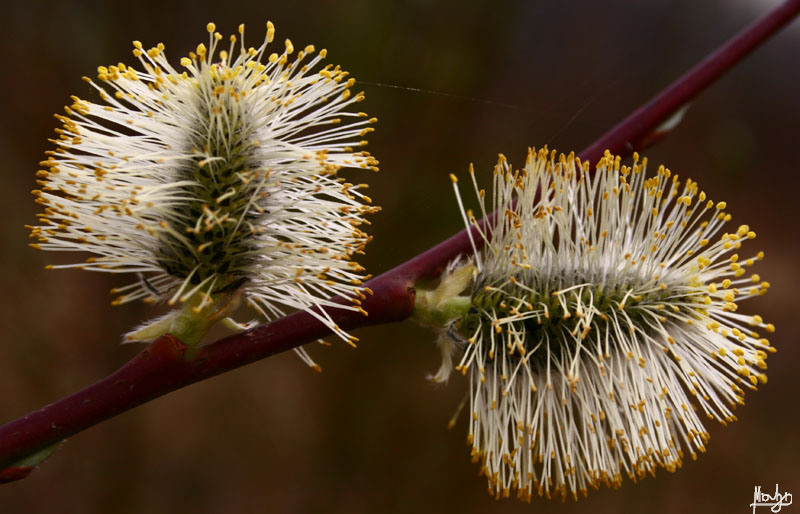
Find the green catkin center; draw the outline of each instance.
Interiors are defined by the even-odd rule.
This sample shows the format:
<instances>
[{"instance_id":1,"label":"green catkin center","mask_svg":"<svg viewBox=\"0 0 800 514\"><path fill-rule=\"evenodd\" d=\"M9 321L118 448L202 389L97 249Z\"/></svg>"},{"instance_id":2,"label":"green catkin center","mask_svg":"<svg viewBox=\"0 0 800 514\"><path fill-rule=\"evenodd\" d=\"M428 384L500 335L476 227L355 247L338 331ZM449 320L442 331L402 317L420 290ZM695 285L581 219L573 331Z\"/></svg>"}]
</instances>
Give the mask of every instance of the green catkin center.
<instances>
[{"instance_id":1,"label":"green catkin center","mask_svg":"<svg viewBox=\"0 0 800 514\"><path fill-rule=\"evenodd\" d=\"M595 343L600 333L603 337L610 330L621 329L630 334L639 331L650 333L652 324L662 324L675 316L694 318L702 300L699 294L681 294L675 286L639 294L635 293L638 284L623 284L617 287L607 287L588 285L558 294L559 288L542 286L542 291L533 292L508 283L503 289L479 288L472 296L472 306L456 325L457 333L465 339L473 338L480 334L487 341L500 326L492 324L486 314L490 312L495 320L508 320L502 324L502 331L519 333L521 345L513 349L518 358L537 348L529 358L545 358L549 353L544 341L566 346L573 351L579 345Z\"/></svg>"},{"instance_id":2,"label":"green catkin center","mask_svg":"<svg viewBox=\"0 0 800 514\"><path fill-rule=\"evenodd\" d=\"M184 196L192 199L175 207L175 215L156 254L159 264L172 276L184 280L188 277L191 285L197 285L212 277L217 279L213 294L237 287L247 278L247 272L257 248L252 232L263 212L251 204L254 196L259 194L260 175L251 168L252 145L243 126L241 116L212 116L206 108L201 117L207 128L192 141L192 152L197 155L177 170L176 180L193 182L184 188ZM203 105L230 103L230 99L218 98Z\"/></svg>"}]
</instances>

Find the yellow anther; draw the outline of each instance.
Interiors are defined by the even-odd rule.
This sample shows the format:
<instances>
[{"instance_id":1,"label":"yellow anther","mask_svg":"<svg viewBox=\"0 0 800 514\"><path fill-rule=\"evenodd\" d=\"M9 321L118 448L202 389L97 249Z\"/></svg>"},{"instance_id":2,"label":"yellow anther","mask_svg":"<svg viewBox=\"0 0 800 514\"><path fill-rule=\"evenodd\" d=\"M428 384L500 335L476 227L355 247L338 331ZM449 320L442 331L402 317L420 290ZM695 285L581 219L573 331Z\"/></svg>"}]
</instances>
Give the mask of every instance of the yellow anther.
<instances>
[{"instance_id":1,"label":"yellow anther","mask_svg":"<svg viewBox=\"0 0 800 514\"><path fill-rule=\"evenodd\" d=\"M716 205L716 209L720 210L724 210L727 206L726 202L722 201L724 202L718 202Z\"/></svg>"},{"instance_id":2,"label":"yellow anther","mask_svg":"<svg viewBox=\"0 0 800 514\"><path fill-rule=\"evenodd\" d=\"M216 29L216 27L214 23L213 22L209 22L206 27L206 28L209 33L213 33Z\"/></svg>"}]
</instances>

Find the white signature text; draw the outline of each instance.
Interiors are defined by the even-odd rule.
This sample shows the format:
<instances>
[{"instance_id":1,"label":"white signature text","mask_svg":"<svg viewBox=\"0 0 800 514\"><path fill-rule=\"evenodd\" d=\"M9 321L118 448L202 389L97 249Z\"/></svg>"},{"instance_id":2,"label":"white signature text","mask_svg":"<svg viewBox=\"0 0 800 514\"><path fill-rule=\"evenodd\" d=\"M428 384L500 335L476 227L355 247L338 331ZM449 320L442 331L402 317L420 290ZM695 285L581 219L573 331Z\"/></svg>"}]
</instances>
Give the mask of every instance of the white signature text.
<instances>
[{"instance_id":1,"label":"white signature text","mask_svg":"<svg viewBox=\"0 0 800 514\"><path fill-rule=\"evenodd\" d=\"M756 507L764 506L765 507L771 507L771 512L778 513L784 506L788 506L792 504L792 494L787 492L785 493L780 493L778 485L776 483L775 493L772 495L761 491L761 486L755 486L754 497L753 503L750 504L753 510L753 514L756 514Z\"/></svg>"}]
</instances>

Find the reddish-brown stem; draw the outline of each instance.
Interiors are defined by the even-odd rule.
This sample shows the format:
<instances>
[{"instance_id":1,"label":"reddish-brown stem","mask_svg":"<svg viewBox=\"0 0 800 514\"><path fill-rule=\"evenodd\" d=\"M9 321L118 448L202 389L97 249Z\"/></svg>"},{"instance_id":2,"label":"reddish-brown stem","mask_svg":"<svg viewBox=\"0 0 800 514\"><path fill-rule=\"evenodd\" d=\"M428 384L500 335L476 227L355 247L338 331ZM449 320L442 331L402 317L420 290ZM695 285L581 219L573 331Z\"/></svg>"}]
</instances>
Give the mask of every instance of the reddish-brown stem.
<instances>
[{"instance_id":1,"label":"reddish-brown stem","mask_svg":"<svg viewBox=\"0 0 800 514\"><path fill-rule=\"evenodd\" d=\"M298 312L206 346L188 357L184 343L168 335L155 341L120 369L93 385L0 427L0 482L23 478L30 469L12 465L15 461L118 414L176 389L328 335L331 331L307 312ZM789 0L747 28L579 154L583 159L595 162L605 150L626 155L651 141L654 129L800 12L800 0ZM351 310L328 310L332 319L345 330L407 319L413 313L414 285L418 280L435 278L452 259L471 250L468 234L464 230L408 261L369 281L367 285L374 293L365 299L362 306L370 314L366 317Z\"/></svg>"},{"instance_id":2,"label":"reddish-brown stem","mask_svg":"<svg viewBox=\"0 0 800 514\"><path fill-rule=\"evenodd\" d=\"M581 154L582 158L594 162L607 150L615 154L628 155L661 139L665 134L654 134L655 130L666 120L767 39L796 17L800 8L800 1L788 0L741 31L724 45L712 53L677 80L631 114L584 150Z\"/></svg>"}]
</instances>

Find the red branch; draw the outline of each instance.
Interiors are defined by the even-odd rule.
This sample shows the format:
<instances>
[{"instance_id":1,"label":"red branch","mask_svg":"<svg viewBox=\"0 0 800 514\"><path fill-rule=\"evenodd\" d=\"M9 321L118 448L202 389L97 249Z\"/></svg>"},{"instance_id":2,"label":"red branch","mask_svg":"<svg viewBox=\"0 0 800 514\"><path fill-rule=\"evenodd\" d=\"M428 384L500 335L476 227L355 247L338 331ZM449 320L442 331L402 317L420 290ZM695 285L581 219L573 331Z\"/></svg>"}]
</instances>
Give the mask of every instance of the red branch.
<instances>
[{"instance_id":1,"label":"red branch","mask_svg":"<svg viewBox=\"0 0 800 514\"><path fill-rule=\"evenodd\" d=\"M87 388L0 427L0 467L0 482L23 478L31 468L13 466L13 462L105 420L174 390L329 335L330 330L306 312L297 312L285 317L203 347L190 358L186 356L187 347L171 335L159 338L117 371ZM595 162L607 148L613 153L627 155L651 142L657 127L800 12L800 0L789 0L744 30L582 152L582 159ZM329 310L330 317L343 329L350 330L365 326L405 320L412 314L414 299L414 284L421 279L435 278L452 259L471 250L467 231L463 230L443 242L389 271L371 280L366 284L374 293L365 299L362 306L369 313L369 317L347 310Z\"/></svg>"}]
</instances>

